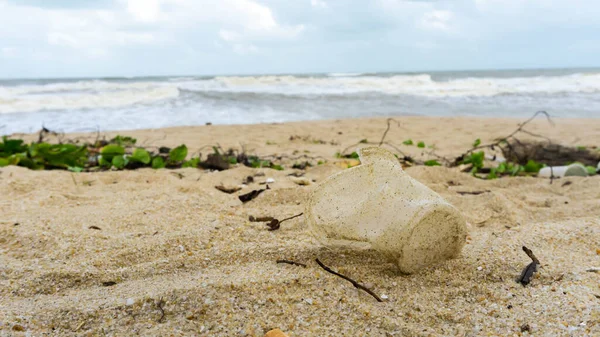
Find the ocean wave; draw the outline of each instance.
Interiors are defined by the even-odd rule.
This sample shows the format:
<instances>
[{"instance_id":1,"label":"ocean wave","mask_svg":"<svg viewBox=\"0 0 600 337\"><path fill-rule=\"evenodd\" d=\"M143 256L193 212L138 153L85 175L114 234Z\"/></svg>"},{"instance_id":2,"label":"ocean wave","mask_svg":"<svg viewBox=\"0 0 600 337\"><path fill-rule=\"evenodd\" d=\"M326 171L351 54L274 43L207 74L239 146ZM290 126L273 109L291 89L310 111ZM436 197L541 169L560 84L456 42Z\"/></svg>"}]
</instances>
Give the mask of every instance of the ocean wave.
<instances>
[{"instance_id":1,"label":"ocean wave","mask_svg":"<svg viewBox=\"0 0 600 337\"><path fill-rule=\"evenodd\" d=\"M285 96L301 99L311 99L317 97L328 97L332 100L347 98L352 100L363 99L375 99L376 95L394 96L397 100L411 97L442 101L446 100L517 96L523 100L544 95L567 96L586 95L596 95L600 93L600 73L582 72L553 76L547 75L512 77L472 76L445 76L443 80L429 74L351 74L242 76L197 77L193 76L184 77L146 78L119 80L98 79L54 81L31 82L15 84L0 84L0 113L31 112L49 110L65 110L111 108L158 102L164 100L171 100L184 104L201 104L203 99L231 100L231 104L243 104L246 99L257 103L262 97L272 102ZM180 92L204 94L191 97L179 98ZM216 93L227 93L220 96Z\"/></svg>"},{"instance_id":2,"label":"ocean wave","mask_svg":"<svg viewBox=\"0 0 600 337\"><path fill-rule=\"evenodd\" d=\"M93 108L112 108L128 106L143 103L149 103L160 100L177 97L180 93L176 86L168 86L146 83L117 83L98 81L85 81L70 83L57 83L33 86L0 87L0 114L23 112L31 112L49 110L69 110Z\"/></svg>"},{"instance_id":3,"label":"ocean wave","mask_svg":"<svg viewBox=\"0 0 600 337\"><path fill-rule=\"evenodd\" d=\"M403 94L429 97L492 96L502 94L519 94L573 92L594 93L600 92L600 73L590 75L575 74L564 76L548 76L505 78L479 77L472 77L451 79L444 81L434 81L430 74L396 75L387 77L371 76L341 77L310 77L274 76L217 77L213 80L202 83L200 88L187 87L191 90L204 89L240 92L268 92L288 94L307 94L311 93L330 94L352 94L360 92L378 92L388 94Z\"/></svg>"},{"instance_id":4,"label":"ocean wave","mask_svg":"<svg viewBox=\"0 0 600 337\"><path fill-rule=\"evenodd\" d=\"M364 75L366 73L328 73L327 76L332 77L355 77Z\"/></svg>"}]
</instances>

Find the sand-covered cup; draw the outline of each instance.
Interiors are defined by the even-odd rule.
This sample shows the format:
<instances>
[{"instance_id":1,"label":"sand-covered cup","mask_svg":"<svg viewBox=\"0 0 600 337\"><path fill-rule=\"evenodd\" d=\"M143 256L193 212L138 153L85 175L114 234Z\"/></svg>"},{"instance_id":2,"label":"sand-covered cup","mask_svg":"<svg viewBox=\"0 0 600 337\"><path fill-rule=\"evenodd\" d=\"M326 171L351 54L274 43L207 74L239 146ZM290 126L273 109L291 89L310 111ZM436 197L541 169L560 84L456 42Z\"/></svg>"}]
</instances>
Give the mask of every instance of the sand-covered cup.
<instances>
[{"instance_id":1,"label":"sand-covered cup","mask_svg":"<svg viewBox=\"0 0 600 337\"><path fill-rule=\"evenodd\" d=\"M396 263L403 273L414 273L423 267L456 257L460 252L465 243L467 233L465 220L459 211L436 193L404 172L397 158L389 151L375 147L359 149L361 165L345 170L326 179L312 192L306 207L306 220L314 236L325 245L333 246L370 247L381 252Z\"/></svg>"}]
</instances>

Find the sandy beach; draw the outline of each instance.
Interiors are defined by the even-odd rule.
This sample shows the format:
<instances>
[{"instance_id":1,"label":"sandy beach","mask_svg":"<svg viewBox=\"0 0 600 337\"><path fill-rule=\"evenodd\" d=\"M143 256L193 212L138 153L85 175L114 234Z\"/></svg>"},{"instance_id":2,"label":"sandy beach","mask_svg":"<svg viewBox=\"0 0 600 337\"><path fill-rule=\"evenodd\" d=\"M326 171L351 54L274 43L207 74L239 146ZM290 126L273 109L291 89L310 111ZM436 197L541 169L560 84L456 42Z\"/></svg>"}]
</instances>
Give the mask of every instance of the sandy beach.
<instances>
[{"instance_id":1,"label":"sandy beach","mask_svg":"<svg viewBox=\"0 0 600 337\"><path fill-rule=\"evenodd\" d=\"M302 217L283 223L278 231L268 231L264 223L250 222L248 216L271 216L281 219L303 212L308 193L329 175L347 169L349 162L334 155L363 139L378 143L386 127L386 118L377 118L252 125L217 125L106 133L107 138L117 134L136 137L143 146L188 146L191 152L211 153L210 144L244 149L251 154L280 156L284 171L238 166L218 173L198 169L114 171L93 173L75 173L64 171L32 171L19 167L0 168L0 336L261 336L275 327L292 336L600 336L600 271L592 272L600 266L600 176L563 178L551 184L547 178L521 177L481 180L453 168L416 166L405 169L409 175L427 185L459 209L467 220L469 236L460 257L412 275L404 275L375 251L334 250L323 247L310 234ZM401 144L406 138L434 145L438 156L459 156L478 138L484 143L511 133L522 119L473 118L397 117L385 139L416 159L429 150ZM527 129L570 147L600 145L600 119L554 119L554 127L540 117ZM534 250L542 266L527 288L514 281L530 261L520 248L524 245ZM386 300L380 303L348 282L324 271L315 262L315 257L337 271L363 283ZM305 160L304 155L324 163L305 169L309 185L298 185L291 176L293 164ZM260 184L271 177L270 189L244 205L237 196L265 186ZM256 181L233 195L216 190L215 185L238 186L249 175ZM306 264L307 268L275 262L282 258ZM94 139L96 134L71 134L66 137ZM24 135L32 141L37 135Z\"/></svg>"}]
</instances>

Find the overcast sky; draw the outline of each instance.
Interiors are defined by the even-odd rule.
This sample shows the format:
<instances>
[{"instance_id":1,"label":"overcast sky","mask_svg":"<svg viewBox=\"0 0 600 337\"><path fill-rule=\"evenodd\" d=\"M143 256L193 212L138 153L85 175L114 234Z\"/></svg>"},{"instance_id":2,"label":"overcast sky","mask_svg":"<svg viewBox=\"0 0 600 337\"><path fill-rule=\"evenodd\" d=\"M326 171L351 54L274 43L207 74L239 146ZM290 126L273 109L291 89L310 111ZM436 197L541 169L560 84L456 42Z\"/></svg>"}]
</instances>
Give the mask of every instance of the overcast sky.
<instances>
[{"instance_id":1,"label":"overcast sky","mask_svg":"<svg viewBox=\"0 0 600 337\"><path fill-rule=\"evenodd\" d=\"M241 74L272 73L395 71L599 66L600 66L600 0L429 0L84 0L0 0L0 78L161 75Z\"/></svg>"}]
</instances>

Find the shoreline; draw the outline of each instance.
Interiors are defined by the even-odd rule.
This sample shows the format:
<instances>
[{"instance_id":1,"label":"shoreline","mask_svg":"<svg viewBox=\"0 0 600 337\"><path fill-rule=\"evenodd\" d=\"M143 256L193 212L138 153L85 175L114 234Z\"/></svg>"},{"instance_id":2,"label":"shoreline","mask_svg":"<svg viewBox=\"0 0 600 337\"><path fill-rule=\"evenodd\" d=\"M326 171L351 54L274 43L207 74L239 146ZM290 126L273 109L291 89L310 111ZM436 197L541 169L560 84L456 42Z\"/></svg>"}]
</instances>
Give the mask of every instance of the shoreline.
<instances>
[{"instance_id":1,"label":"shoreline","mask_svg":"<svg viewBox=\"0 0 600 337\"><path fill-rule=\"evenodd\" d=\"M422 141L429 147L434 146L436 154L443 156L457 156L470 148L476 139L480 139L483 144L492 142L511 133L523 122L531 118L461 117L437 117L401 116L395 117L357 118L277 123L241 124L186 126L151 129L143 129L124 131L90 132L61 134L63 138L77 139L81 141L93 141L99 136L109 139L118 135L134 137L138 140L137 145L155 147L165 146L174 147L185 144L191 154L203 149L205 154L211 152L210 147L218 143L224 149L232 148L238 150L245 148L248 153L259 155L275 155L297 151L308 151L311 155L331 159L335 159L335 153L366 139L371 142L379 142L387 127L387 119L392 118L390 129L386 136L386 142L401 148L409 155L421 156L422 151L415 147L405 147L401 143L409 138L415 142ZM564 145L577 146L598 146L600 142L600 119L570 118L560 119L552 118L553 124L549 123L544 116L539 116L527 124L527 130L547 137ZM38 133L13 135L28 142L37 140ZM47 137L48 142L58 142L58 137ZM522 139L532 139L533 137L523 135Z\"/></svg>"},{"instance_id":2,"label":"shoreline","mask_svg":"<svg viewBox=\"0 0 600 337\"><path fill-rule=\"evenodd\" d=\"M239 167L215 173L197 169L113 171L75 174L67 171L32 171L18 167L0 167L0 260L6 262L0 266L0 334L47 333L65 335L128 334L163 335L171 333L219 336L260 336L277 327L291 336L334 335L522 335L528 328L533 335L592 335L600 333L599 274L586 271L600 266L600 199L600 177L568 177L549 185L548 179L521 177L481 180L452 168L416 166L405 170L458 208L466 218L470 237L459 258L406 276L375 252L324 248L309 233L302 217L287 221L277 231L269 231L263 223L248 222L249 216L272 216L281 219L303 212L307 195L318 183L343 169L334 153L362 140L379 141L387 126L385 117L273 124L219 125L108 132L107 138L119 134L137 138L140 144L163 146L187 145L192 153L207 145L218 143L224 148L245 146L251 154L284 156L285 171ZM509 134L525 119L453 117L394 117L402 126L392 125L385 139L415 157L425 150L401 144L407 138L434 146L438 155L457 155L470 148L477 137L483 142ZM600 145L600 119L554 119L555 127L542 118L537 118L527 129L567 145ZM303 155L326 158L324 164L308 168L304 173L310 185L299 185L289 176L294 158ZM314 263L315 257L337 271L364 284L387 300L380 304L345 281L323 271ZM530 261L520 248L524 245L532 249L542 266L527 288L514 281ZM273 178L270 189L248 203L241 203L236 195L263 188L267 178ZM238 186L249 175L256 181L233 195L214 189L218 184ZM279 258L307 264L306 268L275 263ZM65 135L69 137L97 137L89 133ZM460 193L486 190L478 195ZM34 133L23 138L35 140Z\"/></svg>"}]
</instances>

